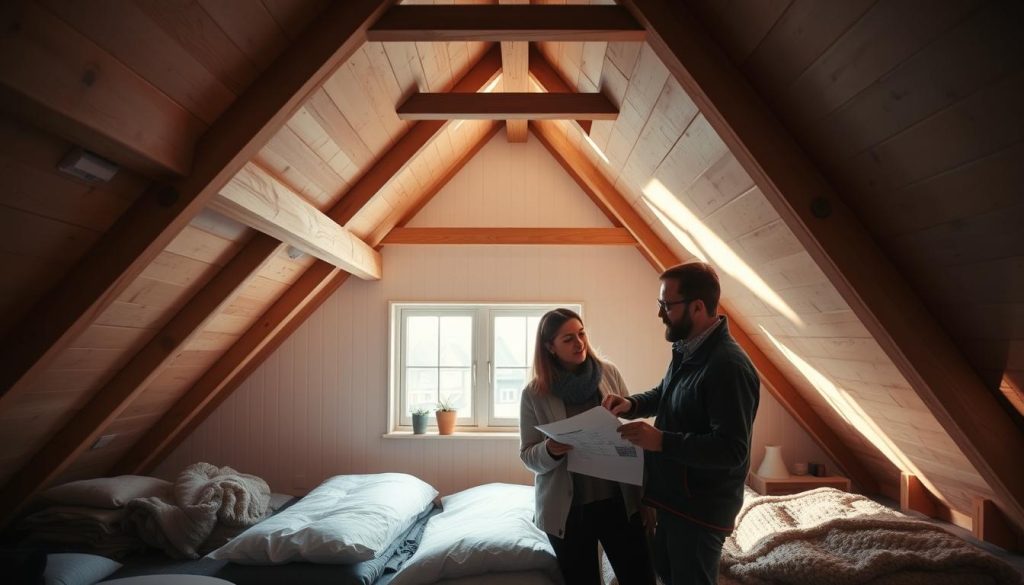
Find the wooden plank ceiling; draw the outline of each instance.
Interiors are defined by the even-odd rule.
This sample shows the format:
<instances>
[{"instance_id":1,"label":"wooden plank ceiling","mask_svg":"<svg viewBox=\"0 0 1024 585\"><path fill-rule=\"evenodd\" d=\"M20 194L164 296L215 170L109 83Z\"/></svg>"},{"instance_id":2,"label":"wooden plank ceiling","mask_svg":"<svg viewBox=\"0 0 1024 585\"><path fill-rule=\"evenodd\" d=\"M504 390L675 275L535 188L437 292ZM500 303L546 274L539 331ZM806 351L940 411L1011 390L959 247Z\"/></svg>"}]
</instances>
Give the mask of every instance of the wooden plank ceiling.
<instances>
[{"instance_id":1,"label":"wooden plank ceiling","mask_svg":"<svg viewBox=\"0 0 1024 585\"><path fill-rule=\"evenodd\" d=\"M993 502L1018 525L1024 524L1023 470L1000 461L1024 442L1024 237L1022 79L1024 9L1015 2L847 2L836 8L813 0L648 2L592 7L489 6L484 16L453 22L450 16L392 14L378 30L370 26L390 3L350 3L343 9L323 0L236 3L135 0L87 10L72 0L16 3L0 12L6 34L0 41L0 144L2 255L7 270L0 293L0 334L4 339L0 477L4 496L24 499L49 482L152 467L349 275L323 258L373 277L378 244L437 241L510 243L526 238L615 244L634 241L655 267L698 256L716 264L723 275L725 304L759 362L766 386L864 489L899 498L901 472L917 476L949 519L970 526L976 498ZM500 126L494 120L508 120L509 140L541 139L617 227L604 233L396 232ZM91 184L58 173L54 166L76 144L122 165L112 182ZM483 91L497 102L476 117L440 93ZM406 121L397 111L412 96L425 100L438 120ZM524 91L587 94L612 108L614 119L603 119L578 95L531 98ZM541 118L542 99L560 101L558 120L534 121L529 139L524 118ZM539 8L565 11L544 31L528 23ZM302 217L329 227L320 239L298 237ZM52 332L22 342L33 318ZM103 449L88 449L103 434L115 436ZM445 122L454 113L486 119ZM684 56L677 41L695 39ZM151 228L128 230L129 220Z\"/></svg>"}]
</instances>

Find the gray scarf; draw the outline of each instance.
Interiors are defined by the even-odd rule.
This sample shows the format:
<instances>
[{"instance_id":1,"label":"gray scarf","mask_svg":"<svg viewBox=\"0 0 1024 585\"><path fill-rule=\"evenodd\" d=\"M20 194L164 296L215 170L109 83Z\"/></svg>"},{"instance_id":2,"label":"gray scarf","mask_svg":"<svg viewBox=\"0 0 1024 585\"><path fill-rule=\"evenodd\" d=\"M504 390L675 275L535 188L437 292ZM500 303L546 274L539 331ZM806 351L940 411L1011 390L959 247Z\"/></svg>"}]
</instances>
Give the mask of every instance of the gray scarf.
<instances>
[{"instance_id":1,"label":"gray scarf","mask_svg":"<svg viewBox=\"0 0 1024 585\"><path fill-rule=\"evenodd\" d=\"M598 388L602 375L602 370L598 362L588 356L577 373L560 369L555 370L552 382L552 393L568 405L576 405L588 402L599 392Z\"/></svg>"}]
</instances>

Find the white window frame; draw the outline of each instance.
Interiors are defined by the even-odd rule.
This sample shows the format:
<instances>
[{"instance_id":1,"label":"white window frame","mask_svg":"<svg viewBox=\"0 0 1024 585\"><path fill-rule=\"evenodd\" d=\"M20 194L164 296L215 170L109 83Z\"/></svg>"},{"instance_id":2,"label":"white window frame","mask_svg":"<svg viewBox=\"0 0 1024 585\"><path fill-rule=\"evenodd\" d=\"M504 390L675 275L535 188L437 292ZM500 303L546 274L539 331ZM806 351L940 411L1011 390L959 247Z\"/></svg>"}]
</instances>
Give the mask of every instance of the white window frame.
<instances>
[{"instance_id":1,"label":"white window frame","mask_svg":"<svg viewBox=\"0 0 1024 585\"><path fill-rule=\"evenodd\" d=\"M410 431L412 418L407 413L404 385L405 318L411 315L422 314L473 315L473 330L471 376L473 409L470 413L459 412L457 427L460 432L510 432L518 429L518 419L498 418L494 416L494 386L496 382L494 350L492 337L494 320L499 316L539 316L554 308L565 307L584 315L582 302L555 303L545 302L515 303L450 302L414 302L390 301L389 306L390 333L389 338L389 428L393 431ZM527 340L527 352L532 352L532 340ZM429 420L430 427L437 427L432 415Z\"/></svg>"}]
</instances>

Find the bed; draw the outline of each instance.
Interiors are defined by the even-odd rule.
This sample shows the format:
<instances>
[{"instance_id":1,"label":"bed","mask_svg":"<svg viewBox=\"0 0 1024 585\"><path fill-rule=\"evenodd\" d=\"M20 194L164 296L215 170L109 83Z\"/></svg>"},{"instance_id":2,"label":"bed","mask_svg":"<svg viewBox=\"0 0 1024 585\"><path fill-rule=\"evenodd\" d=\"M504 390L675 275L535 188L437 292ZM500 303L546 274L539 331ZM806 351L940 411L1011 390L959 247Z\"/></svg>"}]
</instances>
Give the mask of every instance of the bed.
<instances>
[{"instance_id":1,"label":"bed","mask_svg":"<svg viewBox=\"0 0 1024 585\"><path fill-rule=\"evenodd\" d=\"M838 585L967 585L1022 584L1021 575L1011 566L930 522L911 518L863 496L829 488L821 488L786 496L759 496L748 488L743 506L737 517L735 530L724 543L719 583L723 585L748 585L828 583Z\"/></svg>"}]
</instances>

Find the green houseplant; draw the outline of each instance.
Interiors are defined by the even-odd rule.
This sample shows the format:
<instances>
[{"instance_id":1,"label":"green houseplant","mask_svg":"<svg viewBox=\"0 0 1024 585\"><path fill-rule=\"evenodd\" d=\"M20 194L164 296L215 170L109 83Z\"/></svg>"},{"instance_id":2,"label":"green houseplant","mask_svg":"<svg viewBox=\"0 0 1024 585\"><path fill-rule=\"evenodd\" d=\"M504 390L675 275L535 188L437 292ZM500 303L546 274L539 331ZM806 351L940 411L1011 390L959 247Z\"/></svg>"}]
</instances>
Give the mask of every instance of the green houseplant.
<instances>
[{"instance_id":1,"label":"green houseplant","mask_svg":"<svg viewBox=\"0 0 1024 585\"><path fill-rule=\"evenodd\" d=\"M438 428L439 435L449 435L453 434L457 417L457 410L450 397L448 398L439 400L435 412Z\"/></svg>"},{"instance_id":2,"label":"green houseplant","mask_svg":"<svg viewBox=\"0 0 1024 585\"><path fill-rule=\"evenodd\" d=\"M415 434L425 434L428 426L428 417L431 411L425 408L418 408L413 410L411 414L412 418L413 432Z\"/></svg>"}]
</instances>

